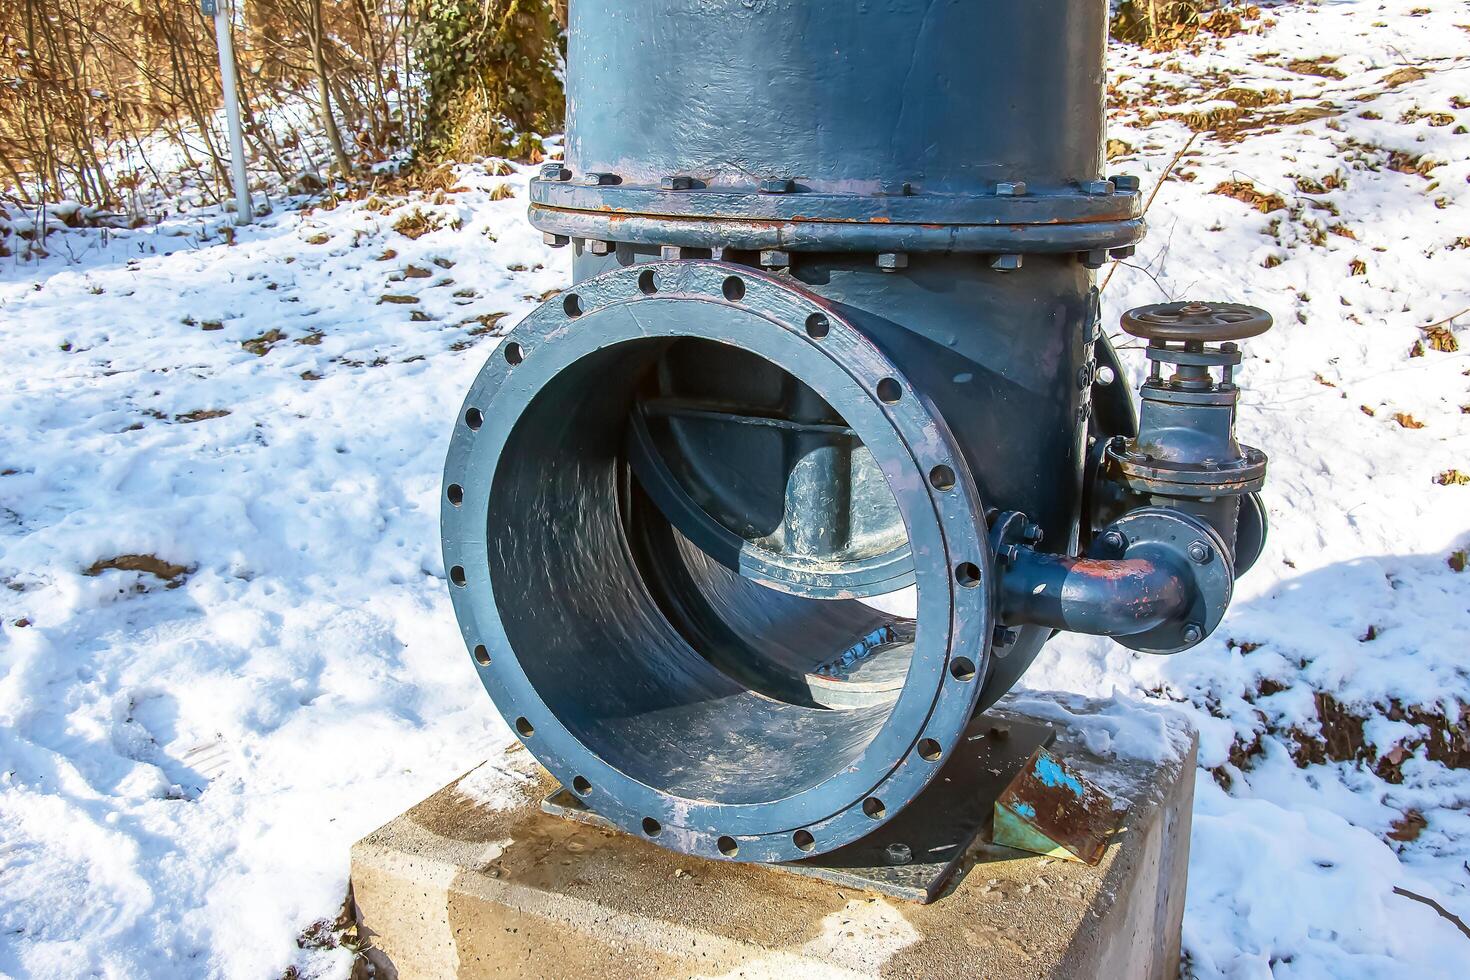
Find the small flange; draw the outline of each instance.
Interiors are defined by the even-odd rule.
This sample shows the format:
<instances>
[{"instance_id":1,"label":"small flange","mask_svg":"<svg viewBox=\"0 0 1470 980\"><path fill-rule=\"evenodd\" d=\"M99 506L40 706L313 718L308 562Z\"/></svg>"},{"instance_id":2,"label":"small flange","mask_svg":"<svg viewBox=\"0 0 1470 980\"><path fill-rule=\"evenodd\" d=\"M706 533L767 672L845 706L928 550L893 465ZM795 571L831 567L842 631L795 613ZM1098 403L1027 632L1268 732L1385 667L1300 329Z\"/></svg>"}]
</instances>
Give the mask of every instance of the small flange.
<instances>
[{"instance_id":1,"label":"small flange","mask_svg":"<svg viewBox=\"0 0 1470 980\"><path fill-rule=\"evenodd\" d=\"M1242 495L1260 490L1264 484L1267 466L1267 455L1254 447L1240 446L1240 456L1212 461L1181 461L1153 454L1126 440L1114 439L1105 445L1104 463L1113 470L1120 482L1139 493L1160 496L1199 498Z\"/></svg>"},{"instance_id":2,"label":"small flange","mask_svg":"<svg viewBox=\"0 0 1470 980\"><path fill-rule=\"evenodd\" d=\"M1145 653L1170 654L1192 648L1209 636L1219 624L1231 601L1234 580L1233 561L1222 537L1208 524L1180 511L1149 506L1129 512L1096 535L1088 556L1097 560L1143 558L1172 567L1191 587L1191 606L1185 616L1142 633L1113 637L1120 644Z\"/></svg>"},{"instance_id":3,"label":"small flange","mask_svg":"<svg viewBox=\"0 0 1470 980\"><path fill-rule=\"evenodd\" d=\"M1267 311L1256 307L1234 303L1189 301L1149 305L1130 310L1121 317L1121 325L1127 334L1156 341L1215 342L1240 340L1260 335L1270 329L1274 320Z\"/></svg>"}]
</instances>

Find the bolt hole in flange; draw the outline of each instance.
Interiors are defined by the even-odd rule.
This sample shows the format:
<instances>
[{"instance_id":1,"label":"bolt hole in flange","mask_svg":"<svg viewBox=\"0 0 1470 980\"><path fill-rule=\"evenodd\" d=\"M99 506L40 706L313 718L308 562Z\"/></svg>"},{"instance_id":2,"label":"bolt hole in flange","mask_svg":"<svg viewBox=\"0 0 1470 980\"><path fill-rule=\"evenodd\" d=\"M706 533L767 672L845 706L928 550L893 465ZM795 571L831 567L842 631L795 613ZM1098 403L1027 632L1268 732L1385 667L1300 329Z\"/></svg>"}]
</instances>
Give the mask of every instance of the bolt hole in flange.
<instances>
[{"instance_id":1,"label":"bolt hole in flange","mask_svg":"<svg viewBox=\"0 0 1470 980\"><path fill-rule=\"evenodd\" d=\"M739 276L730 276L725 279L722 285L722 293L726 299L732 302L738 302L744 298L746 291L745 282Z\"/></svg>"},{"instance_id":2,"label":"bolt hole in flange","mask_svg":"<svg viewBox=\"0 0 1470 980\"><path fill-rule=\"evenodd\" d=\"M975 588L981 583L981 573L978 565L972 562L963 562L955 567L955 579L957 583L966 588Z\"/></svg>"},{"instance_id":3,"label":"bolt hole in flange","mask_svg":"<svg viewBox=\"0 0 1470 980\"><path fill-rule=\"evenodd\" d=\"M531 751L577 795L595 784L596 811L636 834L648 814L679 812L678 828L658 838L669 847L707 855L722 835L739 844L734 860L792 859L842 846L898 814L939 768L905 761L942 759L975 710L980 685L958 686L948 674L953 633L988 637L990 609L984 518L956 447L878 349L832 312L817 311L797 288L713 264L687 261L615 270L581 287L583 327L567 331L563 295L518 324L519 342L537 354L512 371L504 357L492 357L472 396L485 411L478 434L460 429L450 450L446 484L487 494L490 506L443 508L445 550L473 584L453 594L466 635L496 651L496 668L480 671L482 681ZM733 546L701 538L655 487L634 451L642 437L698 521L723 529ZM832 588L780 575L804 561L835 576ZM973 556L969 589L952 587L957 555ZM864 495L862 507L832 504L832 489ZM857 378L882 378L886 406ZM906 611L887 611L884 599L911 594ZM640 287L650 272L661 287L655 302ZM532 708L556 722L523 729ZM861 581L840 576L871 567L880 570ZM982 664L966 660L965 679L978 678ZM733 278L743 291L738 305L726 293ZM793 829L821 822L821 837ZM588 562L590 549L619 560ZM599 685L584 683L595 662Z\"/></svg>"},{"instance_id":4,"label":"bolt hole in flange","mask_svg":"<svg viewBox=\"0 0 1470 980\"><path fill-rule=\"evenodd\" d=\"M902 386L898 381L892 378L883 378L877 383L876 390L878 398L887 405L897 404L902 398Z\"/></svg>"},{"instance_id":5,"label":"bolt hole in flange","mask_svg":"<svg viewBox=\"0 0 1470 980\"><path fill-rule=\"evenodd\" d=\"M464 587L467 583L467 577L464 567L456 565L451 567L449 571L449 576L452 583L458 587Z\"/></svg>"},{"instance_id":6,"label":"bolt hole in flange","mask_svg":"<svg viewBox=\"0 0 1470 980\"><path fill-rule=\"evenodd\" d=\"M487 646L480 644L475 646L473 653L474 658L477 664L481 666L489 666L491 662L491 658Z\"/></svg>"},{"instance_id":7,"label":"bolt hole in flange","mask_svg":"<svg viewBox=\"0 0 1470 980\"><path fill-rule=\"evenodd\" d=\"M524 737L530 737L534 735L535 731L534 727L530 721L524 717L518 717L515 721L515 727L518 733Z\"/></svg>"},{"instance_id":8,"label":"bolt hole in flange","mask_svg":"<svg viewBox=\"0 0 1470 980\"><path fill-rule=\"evenodd\" d=\"M563 310L568 317L575 318L580 317L583 313L583 307L581 299L579 295L575 293L567 293L563 299L562 304Z\"/></svg>"},{"instance_id":9,"label":"bolt hole in flange","mask_svg":"<svg viewBox=\"0 0 1470 980\"><path fill-rule=\"evenodd\" d=\"M654 295L658 290L654 270L646 270L641 272L638 278L638 285L641 293L645 295Z\"/></svg>"},{"instance_id":10,"label":"bolt hole in flange","mask_svg":"<svg viewBox=\"0 0 1470 980\"><path fill-rule=\"evenodd\" d=\"M522 347L518 342L510 341L505 343L503 350L505 359L511 365L519 365L524 359L524 351Z\"/></svg>"},{"instance_id":11,"label":"bolt hole in flange","mask_svg":"<svg viewBox=\"0 0 1470 980\"><path fill-rule=\"evenodd\" d=\"M453 506L457 507L462 505L464 496L464 491L462 486L458 484L450 484L446 489L446 497Z\"/></svg>"},{"instance_id":12,"label":"bolt hole in flange","mask_svg":"<svg viewBox=\"0 0 1470 980\"><path fill-rule=\"evenodd\" d=\"M662 826L660 822L652 817L644 817L641 825L644 833L650 837L656 837L662 832Z\"/></svg>"},{"instance_id":13,"label":"bolt hole in flange","mask_svg":"<svg viewBox=\"0 0 1470 980\"><path fill-rule=\"evenodd\" d=\"M739 851L738 842L732 837L726 835L718 838L717 843L717 848L722 855L728 858L733 858L737 856Z\"/></svg>"},{"instance_id":14,"label":"bolt hole in flange","mask_svg":"<svg viewBox=\"0 0 1470 980\"><path fill-rule=\"evenodd\" d=\"M470 407L465 413L464 419L466 424L471 430L478 431L483 424L484 418L482 413L478 408Z\"/></svg>"},{"instance_id":15,"label":"bolt hole in flange","mask_svg":"<svg viewBox=\"0 0 1470 980\"><path fill-rule=\"evenodd\" d=\"M590 781L584 776L578 775L573 779L572 786L573 790L580 796L586 796L591 793L593 787Z\"/></svg>"}]
</instances>

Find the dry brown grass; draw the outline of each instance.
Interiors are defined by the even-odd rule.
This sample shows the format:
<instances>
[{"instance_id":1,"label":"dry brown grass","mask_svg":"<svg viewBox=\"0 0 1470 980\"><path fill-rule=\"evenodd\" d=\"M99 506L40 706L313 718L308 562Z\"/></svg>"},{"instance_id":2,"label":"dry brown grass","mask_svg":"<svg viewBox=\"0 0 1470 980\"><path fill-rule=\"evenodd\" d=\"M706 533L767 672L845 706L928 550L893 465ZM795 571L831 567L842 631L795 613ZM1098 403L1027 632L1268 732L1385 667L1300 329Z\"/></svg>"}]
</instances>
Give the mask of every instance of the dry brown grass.
<instances>
[{"instance_id":1,"label":"dry brown grass","mask_svg":"<svg viewBox=\"0 0 1470 980\"><path fill-rule=\"evenodd\" d=\"M1210 193L1230 197L1247 204L1264 214L1279 210L1286 210L1288 206L1284 198L1277 194L1259 190L1249 181L1234 180L1219 183Z\"/></svg>"}]
</instances>

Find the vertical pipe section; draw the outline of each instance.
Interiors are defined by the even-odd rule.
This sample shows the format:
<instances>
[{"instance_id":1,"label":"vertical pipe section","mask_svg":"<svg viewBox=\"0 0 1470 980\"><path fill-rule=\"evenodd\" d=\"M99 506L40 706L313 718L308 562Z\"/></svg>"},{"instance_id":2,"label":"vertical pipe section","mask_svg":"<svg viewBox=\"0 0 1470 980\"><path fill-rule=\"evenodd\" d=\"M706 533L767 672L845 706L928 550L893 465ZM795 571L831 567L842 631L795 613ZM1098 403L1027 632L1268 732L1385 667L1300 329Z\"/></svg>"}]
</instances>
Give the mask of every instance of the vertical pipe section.
<instances>
[{"instance_id":1,"label":"vertical pipe section","mask_svg":"<svg viewBox=\"0 0 1470 980\"><path fill-rule=\"evenodd\" d=\"M787 548L797 555L834 557L846 546L850 533L851 493L851 441L845 436L822 431L795 432L788 440L788 471L783 522ZM790 377L786 411L793 422L834 423L830 407L809 387Z\"/></svg>"},{"instance_id":2,"label":"vertical pipe section","mask_svg":"<svg viewBox=\"0 0 1470 980\"><path fill-rule=\"evenodd\" d=\"M253 210L248 185L231 28L232 0L203 0L205 13L212 5L221 74L224 108L226 114L236 208L235 224L248 226L253 220Z\"/></svg>"}]
</instances>

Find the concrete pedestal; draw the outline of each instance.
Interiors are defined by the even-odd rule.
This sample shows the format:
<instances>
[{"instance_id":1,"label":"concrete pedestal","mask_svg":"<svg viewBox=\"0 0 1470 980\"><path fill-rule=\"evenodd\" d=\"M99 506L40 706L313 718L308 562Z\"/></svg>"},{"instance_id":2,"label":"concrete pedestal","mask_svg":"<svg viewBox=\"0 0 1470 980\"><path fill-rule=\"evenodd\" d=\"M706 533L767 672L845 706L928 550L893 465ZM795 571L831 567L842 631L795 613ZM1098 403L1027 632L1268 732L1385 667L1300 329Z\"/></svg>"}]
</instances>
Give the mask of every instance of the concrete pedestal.
<instances>
[{"instance_id":1,"label":"concrete pedestal","mask_svg":"<svg viewBox=\"0 0 1470 980\"><path fill-rule=\"evenodd\" d=\"M370 942L379 977L790 977L1063 977L1172 978L1177 975L1187 867L1196 739L1178 719L1160 723L1160 739L1172 746L1163 762L1115 759L1086 750L1078 727L1096 732L1100 705L1068 702L1078 724L1059 723L1055 752L1126 804L1119 830L1096 867L1031 855L978 841L944 895L928 906L910 903L758 866L708 861L670 852L631 836L546 815L539 803L556 785L518 746L491 764L514 792L497 791L490 800L464 776L359 842L352 852L352 882L362 936ZM1000 713L1026 718L1003 701Z\"/></svg>"}]
</instances>

